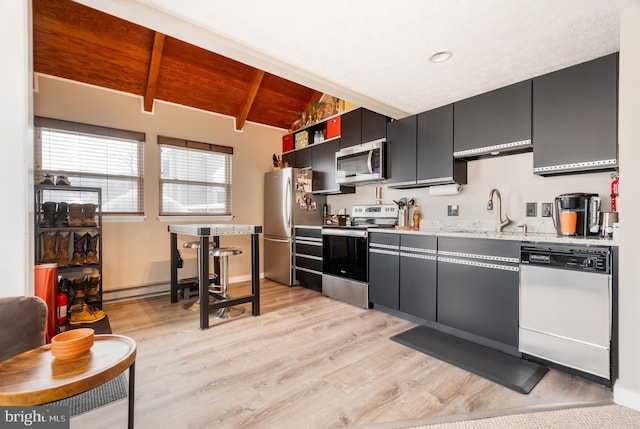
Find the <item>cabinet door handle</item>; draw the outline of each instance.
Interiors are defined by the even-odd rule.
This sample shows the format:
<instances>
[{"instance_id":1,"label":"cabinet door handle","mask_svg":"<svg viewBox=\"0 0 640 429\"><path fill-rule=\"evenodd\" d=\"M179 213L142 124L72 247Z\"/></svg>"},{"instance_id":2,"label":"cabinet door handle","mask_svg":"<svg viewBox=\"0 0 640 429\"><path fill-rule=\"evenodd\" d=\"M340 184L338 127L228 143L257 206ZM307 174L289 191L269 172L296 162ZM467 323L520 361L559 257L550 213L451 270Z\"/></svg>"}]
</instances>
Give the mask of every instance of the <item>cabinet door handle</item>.
<instances>
[{"instance_id":1,"label":"cabinet door handle","mask_svg":"<svg viewBox=\"0 0 640 429\"><path fill-rule=\"evenodd\" d=\"M438 258L434 255L423 254L415 253L410 253L400 252L400 256L403 257L407 257L417 259L436 261Z\"/></svg>"},{"instance_id":2,"label":"cabinet door handle","mask_svg":"<svg viewBox=\"0 0 640 429\"><path fill-rule=\"evenodd\" d=\"M505 265L482 262L471 260L460 259L447 257L438 256L437 259L438 262L452 263L457 264L477 267L507 271L519 272L519 266L509 266Z\"/></svg>"},{"instance_id":3,"label":"cabinet door handle","mask_svg":"<svg viewBox=\"0 0 640 429\"><path fill-rule=\"evenodd\" d=\"M384 254L386 255L399 256L400 253L397 251L387 250L374 248L370 248L369 251L371 253Z\"/></svg>"}]
</instances>

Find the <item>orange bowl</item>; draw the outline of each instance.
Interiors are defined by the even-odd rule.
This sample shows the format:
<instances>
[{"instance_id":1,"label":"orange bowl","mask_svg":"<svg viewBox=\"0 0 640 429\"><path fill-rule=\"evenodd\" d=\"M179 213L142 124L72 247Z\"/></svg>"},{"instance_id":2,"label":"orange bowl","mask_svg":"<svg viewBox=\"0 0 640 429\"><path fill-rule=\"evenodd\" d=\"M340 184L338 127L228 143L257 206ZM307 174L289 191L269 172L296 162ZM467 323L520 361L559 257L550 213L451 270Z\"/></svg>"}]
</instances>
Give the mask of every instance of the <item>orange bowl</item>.
<instances>
[{"instance_id":1,"label":"orange bowl","mask_svg":"<svg viewBox=\"0 0 640 429\"><path fill-rule=\"evenodd\" d=\"M94 342L94 330L90 328L80 328L78 329L72 329L59 334L53 337L51 341L51 351L54 357L61 359L69 359L77 357L88 352L91 348Z\"/></svg>"}]
</instances>

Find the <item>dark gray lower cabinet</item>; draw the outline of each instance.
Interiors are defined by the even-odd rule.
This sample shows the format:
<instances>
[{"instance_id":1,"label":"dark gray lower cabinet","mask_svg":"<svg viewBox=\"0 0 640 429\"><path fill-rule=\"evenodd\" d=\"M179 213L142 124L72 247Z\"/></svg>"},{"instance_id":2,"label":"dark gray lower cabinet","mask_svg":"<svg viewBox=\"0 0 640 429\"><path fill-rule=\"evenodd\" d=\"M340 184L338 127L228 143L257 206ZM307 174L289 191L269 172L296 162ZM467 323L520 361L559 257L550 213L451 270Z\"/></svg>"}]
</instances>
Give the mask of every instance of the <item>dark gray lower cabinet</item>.
<instances>
[{"instance_id":1,"label":"dark gray lower cabinet","mask_svg":"<svg viewBox=\"0 0 640 429\"><path fill-rule=\"evenodd\" d=\"M322 273L323 269L322 254L322 237L320 228L297 228L295 230L296 243L295 244L295 263L296 279L301 286L321 292L322 290Z\"/></svg>"},{"instance_id":2,"label":"dark gray lower cabinet","mask_svg":"<svg viewBox=\"0 0 640 429\"><path fill-rule=\"evenodd\" d=\"M369 298L372 303L425 319L435 321L436 317L437 275L437 264L436 260L437 238L429 236L383 233L370 233L369 264Z\"/></svg>"},{"instance_id":3,"label":"dark gray lower cabinet","mask_svg":"<svg viewBox=\"0 0 640 429\"><path fill-rule=\"evenodd\" d=\"M519 243L514 241L461 238L439 238L437 274L438 278L437 319L439 323L517 348L518 344L519 298Z\"/></svg>"},{"instance_id":4,"label":"dark gray lower cabinet","mask_svg":"<svg viewBox=\"0 0 640 429\"><path fill-rule=\"evenodd\" d=\"M376 233L369 233L369 301L375 305L377 304L395 310L399 310L399 283L400 261L399 257L400 239L399 234Z\"/></svg>"},{"instance_id":5,"label":"dark gray lower cabinet","mask_svg":"<svg viewBox=\"0 0 640 429\"><path fill-rule=\"evenodd\" d=\"M437 244L437 238L432 236L406 235L400 235L400 285L399 308L402 312L432 321L436 321L437 285L437 264L436 260Z\"/></svg>"}]
</instances>

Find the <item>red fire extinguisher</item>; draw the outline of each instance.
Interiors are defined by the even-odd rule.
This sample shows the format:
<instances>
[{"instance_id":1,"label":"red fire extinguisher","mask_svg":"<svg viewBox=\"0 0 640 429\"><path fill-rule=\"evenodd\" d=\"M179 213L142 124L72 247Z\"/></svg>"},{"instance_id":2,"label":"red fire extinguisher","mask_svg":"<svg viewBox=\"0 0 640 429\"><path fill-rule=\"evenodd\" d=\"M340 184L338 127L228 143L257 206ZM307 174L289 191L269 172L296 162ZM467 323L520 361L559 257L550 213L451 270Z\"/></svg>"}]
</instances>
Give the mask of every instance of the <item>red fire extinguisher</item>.
<instances>
[{"instance_id":1,"label":"red fire extinguisher","mask_svg":"<svg viewBox=\"0 0 640 429\"><path fill-rule=\"evenodd\" d=\"M63 330L66 325L67 321L67 315L68 311L67 307L68 301L68 279L62 279L59 284L57 299L58 325L59 330Z\"/></svg>"},{"instance_id":2,"label":"red fire extinguisher","mask_svg":"<svg viewBox=\"0 0 640 429\"><path fill-rule=\"evenodd\" d=\"M613 212L617 211L617 200L619 193L618 188L619 190L619 176L615 173L611 175L613 176L611 177L615 179L611 182L611 207Z\"/></svg>"}]
</instances>

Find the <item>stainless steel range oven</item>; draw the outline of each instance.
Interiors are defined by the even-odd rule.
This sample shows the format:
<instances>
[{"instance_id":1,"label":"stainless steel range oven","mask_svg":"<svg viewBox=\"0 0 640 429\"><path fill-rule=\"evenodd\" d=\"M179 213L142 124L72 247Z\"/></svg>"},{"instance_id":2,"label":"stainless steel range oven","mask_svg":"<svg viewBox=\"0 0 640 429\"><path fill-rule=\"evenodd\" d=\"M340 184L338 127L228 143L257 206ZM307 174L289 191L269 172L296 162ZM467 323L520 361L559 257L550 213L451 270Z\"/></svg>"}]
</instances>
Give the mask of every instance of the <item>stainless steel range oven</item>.
<instances>
[{"instance_id":1,"label":"stainless steel range oven","mask_svg":"<svg viewBox=\"0 0 640 429\"><path fill-rule=\"evenodd\" d=\"M364 228L351 228L327 227L322 229L323 243L323 265L322 288L323 294L367 309L369 305L368 296L368 231Z\"/></svg>"},{"instance_id":2,"label":"stainless steel range oven","mask_svg":"<svg viewBox=\"0 0 640 429\"><path fill-rule=\"evenodd\" d=\"M351 227L323 227L322 231L323 243L323 264L322 291L324 295L364 308L369 308L368 289L368 228L393 227L397 222L397 205L362 205L352 206Z\"/></svg>"}]
</instances>

